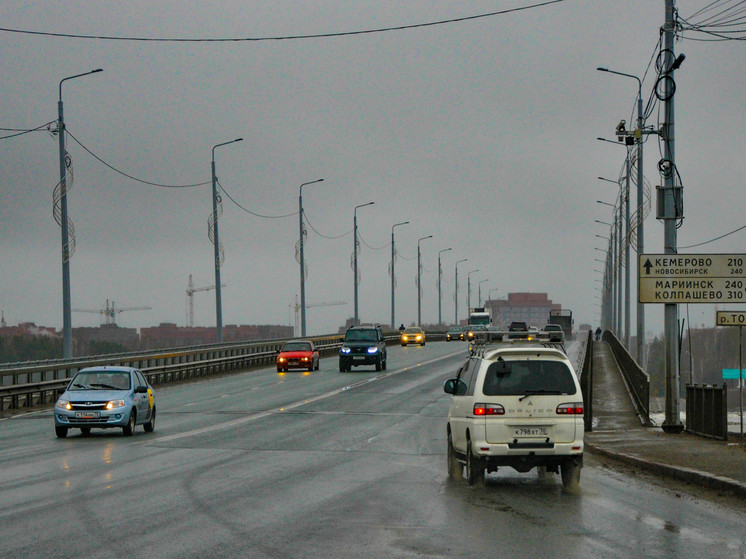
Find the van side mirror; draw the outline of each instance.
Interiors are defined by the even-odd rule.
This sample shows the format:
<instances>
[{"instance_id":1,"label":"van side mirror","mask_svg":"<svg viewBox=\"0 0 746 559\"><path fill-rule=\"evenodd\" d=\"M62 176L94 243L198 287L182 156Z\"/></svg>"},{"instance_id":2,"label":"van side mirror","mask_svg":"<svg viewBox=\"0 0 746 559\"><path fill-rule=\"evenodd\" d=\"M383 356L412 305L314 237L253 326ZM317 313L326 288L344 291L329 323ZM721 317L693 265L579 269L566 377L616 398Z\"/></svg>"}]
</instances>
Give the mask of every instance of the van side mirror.
<instances>
[{"instance_id":1,"label":"van side mirror","mask_svg":"<svg viewBox=\"0 0 746 559\"><path fill-rule=\"evenodd\" d=\"M465 382L457 378L445 380L444 387L444 392L448 394L455 395L464 395L466 392L468 387Z\"/></svg>"}]
</instances>

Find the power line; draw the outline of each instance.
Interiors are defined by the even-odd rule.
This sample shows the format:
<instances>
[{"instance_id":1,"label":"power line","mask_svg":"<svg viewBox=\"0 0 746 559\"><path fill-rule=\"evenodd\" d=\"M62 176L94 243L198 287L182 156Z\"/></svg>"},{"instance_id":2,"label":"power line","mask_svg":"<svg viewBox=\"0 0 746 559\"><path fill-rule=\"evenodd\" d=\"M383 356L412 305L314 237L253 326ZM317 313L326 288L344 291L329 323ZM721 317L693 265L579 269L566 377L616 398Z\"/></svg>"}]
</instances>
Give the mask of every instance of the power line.
<instances>
[{"instance_id":1,"label":"power line","mask_svg":"<svg viewBox=\"0 0 746 559\"><path fill-rule=\"evenodd\" d=\"M52 37L92 40L154 42L199 43L250 42L317 39L322 38L328 38L399 31L465 22L472 20L487 18L541 7L565 1L566 0L549 0L544 2L487 13L430 22L364 30L281 36L230 38L174 38L142 37L126 36L122 37L102 35L77 34L53 32L47 32L0 27L0 31L21 34Z\"/></svg>"},{"instance_id":2,"label":"power line","mask_svg":"<svg viewBox=\"0 0 746 559\"><path fill-rule=\"evenodd\" d=\"M189 188L207 185L212 183L209 181L199 183L183 185L171 185L155 183L138 178L121 171L105 161L94 153L87 147L80 142L69 130L70 129L66 127L65 131L80 147L97 160L104 165L117 173L137 182L148 185L165 188Z\"/></svg>"},{"instance_id":3,"label":"power line","mask_svg":"<svg viewBox=\"0 0 746 559\"><path fill-rule=\"evenodd\" d=\"M353 233L352 229L340 235L335 236L331 236L325 235L319 232L312 224L308 218L308 215L306 211L304 211L304 214L306 221L311 229L319 236L323 238L332 240L337 239L344 237Z\"/></svg>"},{"instance_id":4,"label":"power line","mask_svg":"<svg viewBox=\"0 0 746 559\"><path fill-rule=\"evenodd\" d=\"M687 246L683 246L677 247L680 249L687 249L697 247L714 242L721 239L733 234L746 228L746 224L734 230L722 235L707 241L700 243Z\"/></svg>"},{"instance_id":5,"label":"power line","mask_svg":"<svg viewBox=\"0 0 746 559\"><path fill-rule=\"evenodd\" d=\"M268 219L276 219L290 217L298 214L297 211L289 214L272 216L259 214L248 209L243 206L239 203L228 193L220 182L216 181L220 188L223 193L238 207L243 211L256 217Z\"/></svg>"},{"instance_id":6,"label":"power line","mask_svg":"<svg viewBox=\"0 0 746 559\"><path fill-rule=\"evenodd\" d=\"M10 132L17 132L17 133L4 136L0 136L0 140L10 139L16 137L43 129L49 130L50 125L55 123L57 121L54 120L32 129L8 128L0 128L0 130Z\"/></svg>"}]
</instances>

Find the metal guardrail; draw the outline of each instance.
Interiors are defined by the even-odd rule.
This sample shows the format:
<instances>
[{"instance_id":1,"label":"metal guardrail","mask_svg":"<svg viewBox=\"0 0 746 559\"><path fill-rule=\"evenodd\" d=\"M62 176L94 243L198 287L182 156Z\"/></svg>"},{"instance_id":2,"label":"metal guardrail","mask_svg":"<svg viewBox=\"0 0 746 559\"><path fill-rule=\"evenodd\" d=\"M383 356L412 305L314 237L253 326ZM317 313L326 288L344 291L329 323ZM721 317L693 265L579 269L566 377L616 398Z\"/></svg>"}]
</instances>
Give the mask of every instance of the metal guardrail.
<instances>
[{"instance_id":1,"label":"metal guardrail","mask_svg":"<svg viewBox=\"0 0 746 559\"><path fill-rule=\"evenodd\" d=\"M583 396L584 406L584 423L586 432L592 432L593 408L593 392L592 388L593 380L593 347L594 339L593 330L589 329L582 364L580 379L580 383Z\"/></svg>"},{"instance_id":2,"label":"metal guardrail","mask_svg":"<svg viewBox=\"0 0 746 559\"><path fill-rule=\"evenodd\" d=\"M12 368L0 368L0 412L11 409L20 409L53 404L65 389L71 378L80 369L93 366L129 366L141 370L152 385L183 381L274 365L277 352L288 339L280 339L268 341L222 344L136 353L90 357L70 360L58 360L25 364ZM337 355L343 339L342 334L308 338L317 346L321 356ZM387 345L399 343L400 337L398 332L385 335ZM441 333L430 333L427 338L433 341L442 341L446 337Z\"/></svg>"},{"instance_id":3,"label":"metal guardrail","mask_svg":"<svg viewBox=\"0 0 746 559\"><path fill-rule=\"evenodd\" d=\"M648 374L641 368L623 345L611 331L607 330L603 332L602 340L608 343L613 354L618 364L625 382L630 390L634 404L638 413L646 425L650 425L650 379Z\"/></svg>"},{"instance_id":4,"label":"metal guardrail","mask_svg":"<svg viewBox=\"0 0 746 559\"><path fill-rule=\"evenodd\" d=\"M274 365L277 352L287 339L239 344L214 345L174 350L167 349L143 354L128 354L117 356L102 356L35 364L0 370L0 410L28 408L37 405L46 405L55 402L76 372L82 368L94 366L127 366L139 369L145 374L151 384L156 385ZM311 338L317 346L320 354L325 356L336 354L343 338L339 335Z\"/></svg>"},{"instance_id":5,"label":"metal guardrail","mask_svg":"<svg viewBox=\"0 0 746 559\"><path fill-rule=\"evenodd\" d=\"M727 385L723 383L722 387L711 385L694 385L686 384L686 431L698 435L728 441L727 392Z\"/></svg>"}]
</instances>

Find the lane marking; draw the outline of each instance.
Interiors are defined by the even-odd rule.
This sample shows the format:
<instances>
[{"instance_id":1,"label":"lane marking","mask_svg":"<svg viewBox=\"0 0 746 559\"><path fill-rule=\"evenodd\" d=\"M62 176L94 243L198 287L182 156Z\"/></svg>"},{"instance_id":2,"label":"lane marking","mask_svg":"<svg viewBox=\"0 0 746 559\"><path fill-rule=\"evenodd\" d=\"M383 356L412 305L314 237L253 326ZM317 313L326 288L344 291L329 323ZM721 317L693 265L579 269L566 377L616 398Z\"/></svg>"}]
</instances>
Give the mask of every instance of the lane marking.
<instances>
[{"instance_id":1,"label":"lane marking","mask_svg":"<svg viewBox=\"0 0 746 559\"><path fill-rule=\"evenodd\" d=\"M310 398L306 398L292 403L261 412L257 412L245 417L218 424L163 437L159 437L148 442L152 444L172 441L187 437L196 436L216 431L228 429L246 424L269 416L323 400L388 377L398 375L407 371L410 367L404 367L399 369L356 382ZM438 362L463 353L459 351L422 362L415 365L417 367Z\"/></svg>"}]
</instances>

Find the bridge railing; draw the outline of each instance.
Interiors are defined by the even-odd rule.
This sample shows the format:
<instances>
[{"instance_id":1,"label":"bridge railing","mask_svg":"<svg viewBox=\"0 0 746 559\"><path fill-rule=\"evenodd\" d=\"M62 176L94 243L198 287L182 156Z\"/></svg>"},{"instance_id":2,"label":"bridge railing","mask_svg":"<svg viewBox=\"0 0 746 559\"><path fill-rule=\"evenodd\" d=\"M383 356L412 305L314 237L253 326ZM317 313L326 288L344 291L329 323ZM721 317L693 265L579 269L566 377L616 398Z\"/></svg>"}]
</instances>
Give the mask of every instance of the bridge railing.
<instances>
[{"instance_id":1,"label":"bridge railing","mask_svg":"<svg viewBox=\"0 0 746 559\"><path fill-rule=\"evenodd\" d=\"M634 404L638 413L646 424L650 424L650 377L637 363L628 351L613 333L607 330L603 332L602 340L608 343L611 350L618 364L624 378L625 382L631 393Z\"/></svg>"},{"instance_id":2,"label":"bridge railing","mask_svg":"<svg viewBox=\"0 0 746 559\"><path fill-rule=\"evenodd\" d=\"M88 357L75 359L16 364L0 368L0 411L53 404L65 389L73 375L82 368L96 366L126 366L140 369L153 385L242 371L254 368L274 366L277 353L288 339L276 339L263 341L241 342L133 353ZM344 335L335 334L310 338L316 346L321 356L337 355ZM398 343L400 339L399 332L386 333L387 345ZM445 338L442 333L428 334L428 339L436 342Z\"/></svg>"},{"instance_id":3,"label":"bridge railing","mask_svg":"<svg viewBox=\"0 0 746 559\"><path fill-rule=\"evenodd\" d=\"M126 366L140 369L154 385L274 365L277 353L287 339L255 342L232 343L225 345L214 344L203 346L107 356L100 356L27 364L0 369L0 411L53 403L64 390L74 374L82 368L96 366ZM322 356L336 354L343 338L340 334L311 338Z\"/></svg>"}]
</instances>

